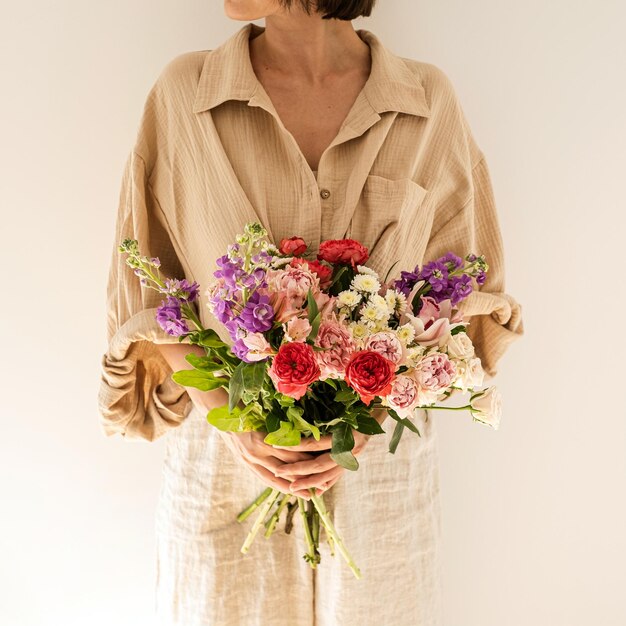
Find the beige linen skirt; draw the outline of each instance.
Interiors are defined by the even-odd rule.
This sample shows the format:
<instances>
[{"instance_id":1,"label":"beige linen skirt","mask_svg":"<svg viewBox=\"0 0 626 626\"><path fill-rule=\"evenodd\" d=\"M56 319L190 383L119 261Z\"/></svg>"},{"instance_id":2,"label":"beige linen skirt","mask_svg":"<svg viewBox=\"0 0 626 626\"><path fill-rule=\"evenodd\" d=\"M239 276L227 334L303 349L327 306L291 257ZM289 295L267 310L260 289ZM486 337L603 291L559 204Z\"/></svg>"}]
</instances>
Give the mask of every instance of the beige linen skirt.
<instances>
[{"instance_id":1,"label":"beige linen skirt","mask_svg":"<svg viewBox=\"0 0 626 626\"><path fill-rule=\"evenodd\" d=\"M324 497L337 529L363 575L358 581L338 552L331 556L322 530L320 540L321 564L313 570L303 558L305 546L301 519L295 515L292 534L284 534L284 518L268 540L260 532L246 556L239 551L251 525L252 517L241 524L234 518L267 486L230 452L218 432L206 422L205 416L194 407L184 422L166 435L166 448L156 520L156 611L160 625L194 626L441 626L443 620L441 597L441 527L437 438L432 411L419 410L416 422L422 437L406 430L395 454L390 454L387 448L396 422L388 417L383 426L387 433L373 436L359 457L360 469L346 472Z\"/></svg>"}]
</instances>

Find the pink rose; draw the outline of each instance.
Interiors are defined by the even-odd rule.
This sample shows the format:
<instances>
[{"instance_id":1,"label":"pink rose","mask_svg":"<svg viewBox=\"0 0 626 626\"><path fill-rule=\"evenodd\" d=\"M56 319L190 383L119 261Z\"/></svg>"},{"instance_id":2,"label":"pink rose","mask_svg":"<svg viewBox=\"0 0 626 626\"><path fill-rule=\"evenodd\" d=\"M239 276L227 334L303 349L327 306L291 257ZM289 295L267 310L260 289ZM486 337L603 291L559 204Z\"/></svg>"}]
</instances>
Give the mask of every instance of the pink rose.
<instances>
[{"instance_id":1,"label":"pink rose","mask_svg":"<svg viewBox=\"0 0 626 626\"><path fill-rule=\"evenodd\" d=\"M285 322L299 314L306 302L308 290L312 291L314 298L319 299L321 303L325 304L327 296L319 291L319 277L305 268L288 266L284 269L278 270L268 270L266 276L267 286L264 290L270 298L270 302L275 312L275 319L280 322ZM321 295L326 297L321 299Z\"/></svg>"},{"instance_id":2,"label":"pink rose","mask_svg":"<svg viewBox=\"0 0 626 626\"><path fill-rule=\"evenodd\" d=\"M423 357L417 362L412 374L419 386L425 390L435 392L443 390L450 385L456 374L455 368L448 356L440 352L434 352Z\"/></svg>"},{"instance_id":3,"label":"pink rose","mask_svg":"<svg viewBox=\"0 0 626 626\"><path fill-rule=\"evenodd\" d=\"M401 418L410 417L413 411L419 404L419 391L417 383L415 379L409 376L403 375L398 375L393 381L389 395L385 397L386 402Z\"/></svg>"},{"instance_id":4,"label":"pink rose","mask_svg":"<svg viewBox=\"0 0 626 626\"><path fill-rule=\"evenodd\" d=\"M399 364L403 361L405 354L403 346L395 333L388 331L380 331L369 336L365 343L364 349L371 350L380 353L395 364Z\"/></svg>"},{"instance_id":5,"label":"pink rose","mask_svg":"<svg viewBox=\"0 0 626 626\"><path fill-rule=\"evenodd\" d=\"M332 377L343 377L345 374L345 370L352 354L355 350L355 345L349 331L342 325L334 321L326 321L321 323L318 332L314 345L326 349L316 352L316 356L321 370L321 380Z\"/></svg>"}]
</instances>

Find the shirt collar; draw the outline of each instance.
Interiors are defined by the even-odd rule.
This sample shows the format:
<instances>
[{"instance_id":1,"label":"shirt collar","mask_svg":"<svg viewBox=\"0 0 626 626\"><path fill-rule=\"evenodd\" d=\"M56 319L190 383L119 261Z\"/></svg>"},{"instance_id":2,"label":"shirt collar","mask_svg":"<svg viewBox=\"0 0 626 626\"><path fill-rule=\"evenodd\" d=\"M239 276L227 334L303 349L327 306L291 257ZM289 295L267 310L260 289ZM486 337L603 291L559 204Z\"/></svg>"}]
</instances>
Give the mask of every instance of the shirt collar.
<instances>
[{"instance_id":1,"label":"shirt collar","mask_svg":"<svg viewBox=\"0 0 626 626\"><path fill-rule=\"evenodd\" d=\"M254 72L249 54L249 38L263 31L264 27L249 22L217 48L207 53L200 75L193 111L197 113L208 110L228 100L248 101L248 105L259 105L272 112L273 108L266 93ZM363 88L364 99L358 100L378 114L388 111L395 111L429 118L430 113L422 83L401 58L386 48L378 37L368 30L360 29L356 33L371 47L372 62L369 77Z\"/></svg>"}]
</instances>

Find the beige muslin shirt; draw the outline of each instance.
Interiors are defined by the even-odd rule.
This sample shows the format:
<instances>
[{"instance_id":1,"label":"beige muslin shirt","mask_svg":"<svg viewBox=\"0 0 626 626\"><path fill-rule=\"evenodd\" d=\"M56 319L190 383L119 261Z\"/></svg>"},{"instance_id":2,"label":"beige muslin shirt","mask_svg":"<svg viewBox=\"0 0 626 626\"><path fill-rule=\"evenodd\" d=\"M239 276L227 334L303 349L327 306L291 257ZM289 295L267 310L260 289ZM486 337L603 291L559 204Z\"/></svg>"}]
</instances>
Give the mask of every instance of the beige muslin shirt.
<instances>
[{"instance_id":1,"label":"beige muslin shirt","mask_svg":"<svg viewBox=\"0 0 626 626\"><path fill-rule=\"evenodd\" d=\"M369 30L355 31L371 48L371 74L314 173L252 70L248 42L264 29L249 22L215 49L182 53L166 65L148 94L138 132L123 175L108 285L108 347L103 356L99 406L103 432L152 441L167 433L162 483L156 518L156 604L161 623L181 625L252 626L442 626L441 528L436 421L421 409L415 419L422 437L406 431L395 455L387 453L393 427L372 438L359 457L359 471L345 473L323 497L336 525L364 577L357 581L339 556L332 557L323 538L320 547L323 563L314 571L303 559L303 525L296 523L290 536L279 530L267 541L261 535L245 557L238 552L250 526L235 523L235 517L266 485L229 451L221 437L191 401L186 390L171 380L171 370L154 344L178 341L160 329L154 315L162 297L142 285L116 249L123 238L137 238L142 254L160 257L163 275L197 281L204 289L212 279L216 261L248 221L262 221L274 241L299 234L314 251L322 240L353 237L370 249L369 265L383 276L393 266L391 277L449 252L484 254L490 266L486 282L460 305L470 322L468 330L486 371L493 376L506 347L523 333L520 305L506 291L502 240L486 161L470 130L452 85L442 70L432 64L396 56ZM203 301L197 308L201 321L229 342L229 335L213 317Z\"/></svg>"},{"instance_id":2,"label":"beige muslin shirt","mask_svg":"<svg viewBox=\"0 0 626 626\"><path fill-rule=\"evenodd\" d=\"M154 440L182 422L192 406L187 391L169 379L172 371L153 344L178 341L163 332L154 319L161 296L141 285L116 248L124 237L137 238L143 254L160 257L163 274L198 281L204 288L212 278L216 260L249 220L261 220L275 240L295 235L303 236L314 250L323 239L351 237L359 240L371 250L370 265L383 274L397 261L391 276L451 251L463 257L469 252L485 255L490 267L485 284L460 305L470 322L468 331L487 374L495 377L497 364L509 344L524 333L520 305L505 289L505 269L502 240L487 163L471 132L449 78L435 65L393 55L371 31L357 31L372 49L372 71L337 135L320 158L316 179L292 135L284 127L266 91L254 74L248 51L247 39L263 29L249 22L217 49L183 53L167 64L149 92L134 145L124 170L107 292L108 348L103 357L99 406L104 433ZM203 305L199 311L203 322L230 340Z\"/></svg>"}]
</instances>

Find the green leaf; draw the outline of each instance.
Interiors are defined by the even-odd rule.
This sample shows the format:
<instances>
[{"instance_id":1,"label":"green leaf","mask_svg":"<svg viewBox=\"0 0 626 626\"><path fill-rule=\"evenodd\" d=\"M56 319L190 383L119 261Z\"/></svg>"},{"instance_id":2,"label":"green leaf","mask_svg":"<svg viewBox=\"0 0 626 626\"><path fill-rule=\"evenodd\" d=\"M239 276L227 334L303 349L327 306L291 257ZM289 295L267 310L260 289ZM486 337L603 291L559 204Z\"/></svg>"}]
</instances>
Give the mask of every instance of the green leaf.
<instances>
[{"instance_id":1,"label":"green leaf","mask_svg":"<svg viewBox=\"0 0 626 626\"><path fill-rule=\"evenodd\" d=\"M266 416L265 420L267 432L272 432L278 430L280 427L280 418L278 414L274 411L270 411Z\"/></svg>"},{"instance_id":2,"label":"green leaf","mask_svg":"<svg viewBox=\"0 0 626 626\"><path fill-rule=\"evenodd\" d=\"M461 332L466 332L466 327L462 325L460 325L455 327L450 331L450 335L455 335Z\"/></svg>"},{"instance_id":3,"label":"green leaf","mask_svg":"<svg viewBox=\"0 0 626 626\"><path fill-rule=\"evenodd\" d=\"M300 430L306 431L310 431L316 441L320 441L320 431L315 425L308 422L302 417L303 411L300 407L289 407L287 410L287 415L292 422L297 426L298 425L300 426Z\"/></svg>"},{"instance_id":4,"label":"green leaf","mask_svg":"<svg viewBox=\"0 0 626 626\"><path fill-rule=\"evenodd\" d=\"M204 371L208 372L212 372L219 371L224 369L224 364L216 363L211 357L205 356L199 356L194 353L190 353L185 356L185 360L191 364L195 368Z\"/></svg>"},{"instance_id":5,"label":"green leaf","mask_svg":"<svg viewBox=\"0 0 626 626\"><path fill-rule=\"evenodd\" d=\"M407 428L421 437L421 435L418 429L412 421L408 418L402 418L392 409L388 409L388 415L397 422Z\"/></svg>"},{"instance_id":6,"label":"green leaf","mask_svg":"<svg viewBox=\"0 0 626 626\"><path fill-rule=\"evenodd\" d=\"M387 283L392 270L399 262L400 261L396 261L389 269L386 274L385 279L384 277L383 283Z\"/></svg>"},{"instance_id":7,"label":"green leaf","mask_svg":"<svg viewBox=\"0 0 626 626\"><path fill-rule=\"evenodd\" d=\"M237 366L233 372L229 385L229 409L231 413L241 399L244 389L243 373L246 363L242 361Z\"/></svg>"},{"instance_id":8,"label":"green leaf","mask_svg":"<svg viewBox=\"0 0 626 626\"><path fill-rule=\"evenodd\" d=\"M335 396L335 401L345 404L351 404L359 399L352 389L346 389L338 392Z\"/></svg>"},{"instance_id":9,"label":"green leaf","mask_svg":"<svg viewBox=\"0 0 626 626\"><path fill-rule=\"evenodd\" d=\"M227 344L220 339L218 334L214 330L210 329L205 329L199 333L198 341L199 345L210 348L218 348L226 346L227 348Z\"/></svg>"},{"instance_id":10,"label":"green leaf","mask_svg":"<svg viewBox=\"0 0 626 626\"><path fill-rule=\"evenodd\" d=\"M229 412L229 408L225 405L221 407L211 409L207 415L207 419L208 423L223 431L236 432L240 432L242 429L241 411L237 406L233 412Z\"/></svg>"},{"instance_id":11,"label":"green leaf","mask_svg":"<svg viewBox=\"0 0 626 626\"><path fill-rule=\"evenodd\" d=\"M331 452L330 456L337 464L349 470L354 471L358 469L359 465L357 460L355 456L349 451L345 451L347 452L335 453Z\"/></svg>"},{"instance_id":12,"label":"green leaf","mask_svg":"<svg viewBox=\"0 0 626 626\"><path fill-rule=\"evenodd\" d=\"M330 286L329 289L337 283L345 272L348 270L348 266L344 265L343 265L339 267L339 268L335 273Z\"/></svg>"},{"instance_id":13,"label":"green leaf","mask_svg":"<svg viewBox=\"0 0 626 626\"><path fill-rule=\"evenodd\" d=\"M321 321L321 313L318 312L314 319L311 323L311 330L307 338L314 342L316 339Z\"/></svg>"},{"instance_id":14,"label":"green leaf","mask_svg":"<svg viewBox=\"0 0 626 626\"><path fill-rule=\"evenodd\" d=\"M299 430L295 429L293 423L285 421L282 421L278 430L271 432L264 438L264 442L270 445L290 446L299 444L301 440L301 434Z\"/></svg>"},{"instance_id":15,"label":"green leaf","mask_svg":"<svg viewBox=\"0 0 626 626\"><path fill-rule=\"evenodd\" d=\"M337 454L342 452L351 451L354 446L354 439L352 431L352 427L343 422L333 429L332 440L332 452Z\"/></svg>"},{"instance_id":16,"label":"green leaf","mask_svg":"<svg viewBox=\"0 0 626 626\"><path fill-rule=\"evenodd\" d=\"M357 419L357 425L356 430L361 433L366 434L372 435L377 434L382 434L385 432L379 422L374 418L370 416L366 416L360 415Z\"/></svg>"},{"instance_id":17,"label":"green leaf","mask_svg":"<svg viewBox=\"0 0 626 626\"><path fill-rule=\"evenodd\" d=\"M389 446L389 452L393 454L395 453L403 432L404 428L404 424L399 420L396 424Z\"/></svg>"},{"instance_id":18,"label":"green leaf","mask_svg":"<svg viewBox=\"0 0 626 626\"><path fill-rule=\"evenodd\" d=\"M319 312L317 304L313 296L311 289L309 288L307 295L307 310L309 323L313 326L315 319Z\"/></svg>"},{"instance_id":19,"label":"green leaf","mask_svg":"<svg viewBox=\"0 0 626 626\"><path fill-rule=\"evenodd\" d=\"M228 385L228 380L224 378L215 378L212 373L194 369L192 370L181 370L173 373L171 377L175 382L183 386L194 387L202 391L209 391L214 390L220 387Z\"/></svg>"},{"instance_id":20,"label":"green leaf","mask_svg":"<svg viewBox=\"0 0 626 626\"><path fill-rule=\"evenodd\" d=\"M243 384L246 391L255 396L260 393L263 383L266 371L266 362L257 362L255 363L246 363L243 369Z\"/></svg>"}]
</instances>

